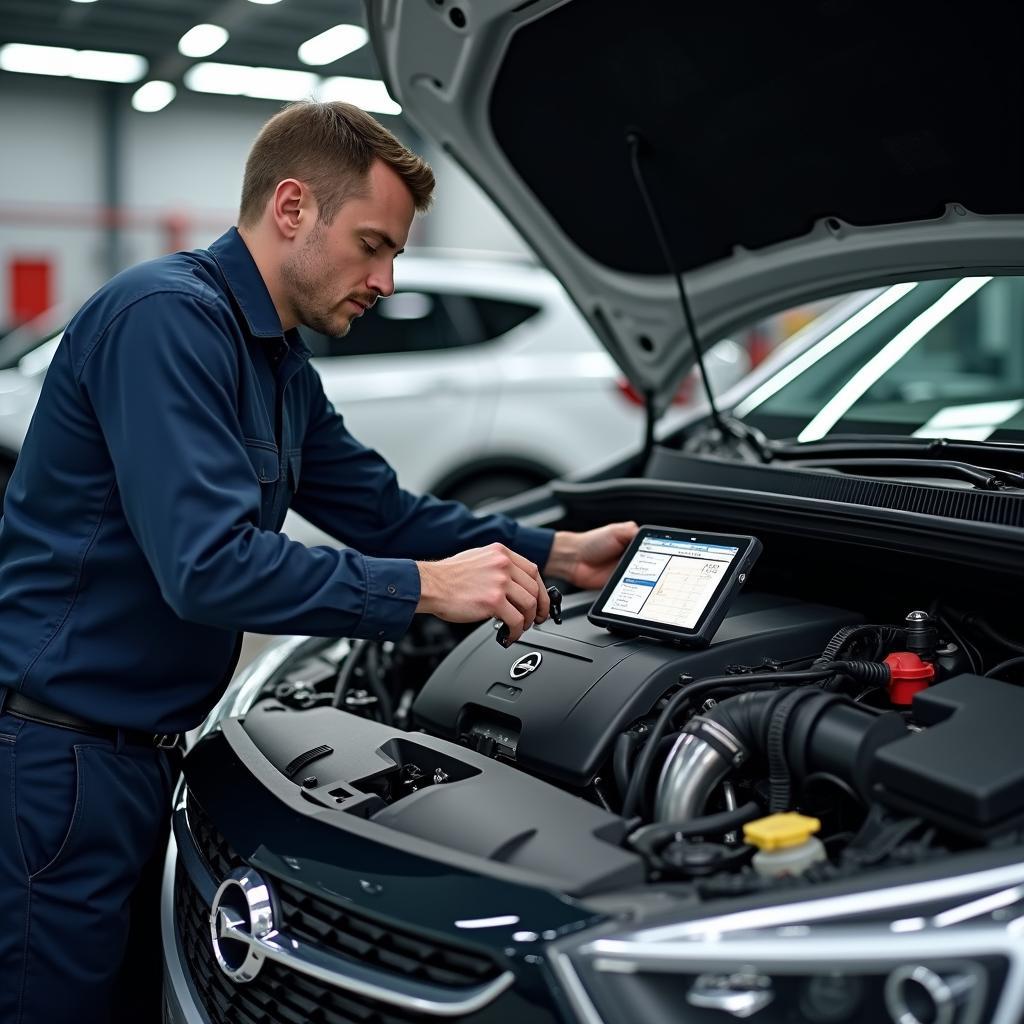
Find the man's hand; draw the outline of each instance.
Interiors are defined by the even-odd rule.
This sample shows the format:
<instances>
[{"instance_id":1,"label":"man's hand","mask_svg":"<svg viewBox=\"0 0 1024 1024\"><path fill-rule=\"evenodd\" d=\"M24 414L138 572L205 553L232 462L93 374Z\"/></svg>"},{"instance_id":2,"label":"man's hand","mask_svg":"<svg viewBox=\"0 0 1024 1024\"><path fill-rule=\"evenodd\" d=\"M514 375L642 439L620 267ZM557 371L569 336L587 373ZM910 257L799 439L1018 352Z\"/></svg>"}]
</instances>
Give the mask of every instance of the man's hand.
<instances>
[{"instance_id":1,"label":"man's hand","mask_svg":"<svg viewBox=\"0 0 1024 1024\"><path fill-rule=\"evenodd\" d=\"M511 641L517 640L527 628L546 619L549 613L549 599L536 565L498 542L485 547L467 550L450 558L435 562L417 562L421 584L421 597L416 610L453 622L471 622L493 617L508 625Z\"/></svg>"},{"instance_id":2,"label":"man's hand","mask_svg":"<svg viewBox=\"0 0 1024 1024\"><path fill-rule=\"evenodd\" d=\"M638 523L630 521L611 524L585 532L557 531L544 573L564 579L582 589L599 589L605 584L624 551L639 530Z\"/></svg>"}]
</instances>

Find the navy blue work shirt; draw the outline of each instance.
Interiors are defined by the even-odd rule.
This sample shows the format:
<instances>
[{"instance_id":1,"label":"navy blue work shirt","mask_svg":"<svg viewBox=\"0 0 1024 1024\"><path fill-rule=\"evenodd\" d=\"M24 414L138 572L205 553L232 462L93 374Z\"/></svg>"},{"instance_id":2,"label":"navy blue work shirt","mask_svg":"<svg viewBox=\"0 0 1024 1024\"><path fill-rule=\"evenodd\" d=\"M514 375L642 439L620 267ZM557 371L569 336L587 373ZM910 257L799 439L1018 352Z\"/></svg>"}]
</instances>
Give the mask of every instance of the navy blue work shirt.
<instances>
[{"instance_id":1,"label":"navy blue work shirt","mask_svg":"<svg viewBox=\"0 0 1024 1024\"><path fill-rule=\"evenodd\" d=\"M499 540L543 567L553 541L552 531L526 528L503 516L474 517L463 505L403 491L385 459L353 438L328 400L297 331L285 331L242 236L233 228L206 250L177 253L126 270L100 289L71 321L56 351L8 490L0 530L0 685L101 724L171 733L195 726L219 697L237 662L241 631L396 639L407 629L419 599L419 575L413 559L433 559ZM289 506L347 546L307 548L279 533Z\"/></svg>"}]
</instances>

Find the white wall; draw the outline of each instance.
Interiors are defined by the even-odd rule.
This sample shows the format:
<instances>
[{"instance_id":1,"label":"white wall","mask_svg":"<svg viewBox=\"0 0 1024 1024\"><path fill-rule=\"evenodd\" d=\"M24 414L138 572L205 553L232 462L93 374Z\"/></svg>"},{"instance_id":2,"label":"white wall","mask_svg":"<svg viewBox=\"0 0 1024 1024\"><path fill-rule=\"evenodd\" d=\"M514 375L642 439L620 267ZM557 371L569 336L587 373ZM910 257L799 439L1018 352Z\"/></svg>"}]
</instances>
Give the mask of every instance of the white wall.
<instances>
[{"instance_id":1,"label":"white wall","mask_svg":"<svg viewBox=\"0 0 1024 1024\"><path fill-rule=\"evenodd\" d=\"M3 154L0 168L0 325L7 321L9 305L7 265L12 257L49 259L54 267L56 296L81 297L102 280L103 232L89 223L102 196L102 111L100 90L94 83L28 79L24 76L0 73L0 136Z\"/></svg>"},{"instance_id":2,"label":"white wall","mask_svg":"<svg viewBox=\"0 0 1024 1024\"><path fill-rule=\"evenodd\" d=\"M423 156L431 163L437 180L434 205L426 221L427 244L459 248L521 253L529 252L526 243L504 216L495 207L491 200L461 168L444 153L432 145L428 144L422 147Z\"/></svg>"},{"instance_id":3,"label":"white wall","mask_svg":"<svg viewBox=\"0 0 1024 1024\"><path fill-rule=\"evenodd\" d=\"M99 84L0 72L0 136L3 156L0 160L0 327L8 320L9 303L7 269L11 257L43 257L54 263L56 300L76 306L107 278L106 235L97 222L104 203L104 136L108 87ZM157 114L138 114L129 105L130 88L118 97L121 138L121 189L123 210L128 219L121 236L122 265L157 256L167 250L167 217L184 217L186 247L206 245L235 221L245 156L260 127L281 105L273 102L195 94L182 90L172 104ZM428 145L420 146L438 176L437 202L431 214L413 227L412 244L522 252L523 242L473 182L445 156ZM399 120L387 119L389 126L409 141L409 131Z\"/></svg>"}]
</instances>

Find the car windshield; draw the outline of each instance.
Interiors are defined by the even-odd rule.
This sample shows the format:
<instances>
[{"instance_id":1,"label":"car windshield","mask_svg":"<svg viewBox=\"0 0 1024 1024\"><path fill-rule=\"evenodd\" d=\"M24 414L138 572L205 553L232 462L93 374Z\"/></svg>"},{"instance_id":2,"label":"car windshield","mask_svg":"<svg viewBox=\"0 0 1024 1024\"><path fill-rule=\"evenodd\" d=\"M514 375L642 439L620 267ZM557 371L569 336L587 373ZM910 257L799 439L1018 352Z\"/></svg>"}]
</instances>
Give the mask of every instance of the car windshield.
<instances>
[{"instance_id":1,"label":"car windshield","mask_svg":"<svg viewBox=\"0 0 1024 1024\"><path fill-rule=\"evenodd\" d=\"M826 331L808 328L802 345L794 341L794 357L736 407L736 413L770 437L812 441L834 434L879 434L988 440L1024 441L1024 277L959 278L902 283L877 291L855 314Z\"/></svg>"}]
</instances>

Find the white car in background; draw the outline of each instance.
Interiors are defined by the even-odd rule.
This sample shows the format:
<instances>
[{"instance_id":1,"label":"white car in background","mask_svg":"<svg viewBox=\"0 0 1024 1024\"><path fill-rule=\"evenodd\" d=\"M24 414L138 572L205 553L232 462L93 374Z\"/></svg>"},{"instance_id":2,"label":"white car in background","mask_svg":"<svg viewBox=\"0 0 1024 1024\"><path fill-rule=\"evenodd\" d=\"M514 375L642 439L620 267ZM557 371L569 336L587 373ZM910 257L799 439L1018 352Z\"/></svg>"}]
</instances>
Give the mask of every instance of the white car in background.
<instances>
[{"instance_id":1,"label":"white car in background","mask_svg":"<svg viewBox=\"0 0 1024 1024\"><path fill-rule=\"evenodd\" d=\"M330 338L302 329L328 396L357 438L384 454L407 490L462 500L471 505L506 496L635 448L643 436L643 406L556 279L544 269L523 260L404 254L396 264L398 291L362 316L346 338ZM51 323L49 331L33 334L29 327L0 341L0 488L5 483L27 430L45 372L63 331ZM708 367L714 387L723 391L746 373L750 362L741 346L725 340L708 353ZM297 516L290 515L284 532L307 543L324 543L325 536Z\"/></svg>"}]
</instances>

